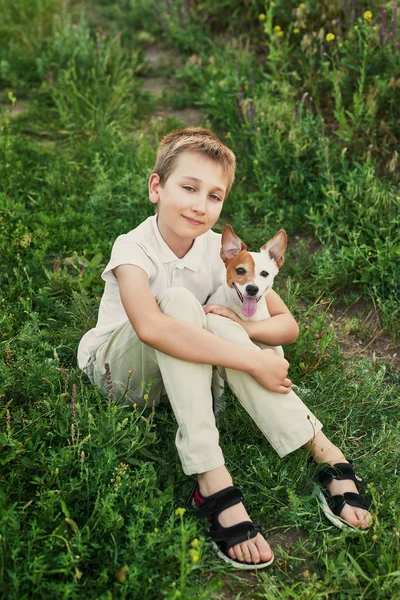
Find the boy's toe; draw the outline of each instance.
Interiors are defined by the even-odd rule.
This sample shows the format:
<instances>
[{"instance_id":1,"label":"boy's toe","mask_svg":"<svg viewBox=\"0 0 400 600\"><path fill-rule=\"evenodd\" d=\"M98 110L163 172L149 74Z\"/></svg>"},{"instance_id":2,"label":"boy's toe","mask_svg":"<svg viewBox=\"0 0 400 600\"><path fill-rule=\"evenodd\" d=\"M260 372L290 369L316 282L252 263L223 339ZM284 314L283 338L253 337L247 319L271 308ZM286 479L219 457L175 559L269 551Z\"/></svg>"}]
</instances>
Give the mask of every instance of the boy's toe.
<instances>
[{"instance_id":1,"label":"boy's toe","mask_svg":"<svg viewBox=\"0 0 400 600\"><path fill-rule=\"evenodd\" d=\"M369 512L365 510L361 509L356 509L356 515L359 521L360 526L362 529L366 529L370 527L372 518Z\"/></svg>"}]
</instances>

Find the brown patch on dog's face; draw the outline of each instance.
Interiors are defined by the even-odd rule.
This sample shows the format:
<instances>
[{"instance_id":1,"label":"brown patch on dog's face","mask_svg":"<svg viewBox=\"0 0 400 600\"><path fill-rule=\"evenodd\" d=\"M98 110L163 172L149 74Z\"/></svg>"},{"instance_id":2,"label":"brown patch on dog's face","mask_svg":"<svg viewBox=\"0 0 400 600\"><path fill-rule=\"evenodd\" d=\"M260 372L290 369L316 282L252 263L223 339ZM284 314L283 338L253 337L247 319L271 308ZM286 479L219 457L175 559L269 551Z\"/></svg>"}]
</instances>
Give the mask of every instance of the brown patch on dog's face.
<instances>
[{"instance_id":1,"label":"brown patch on dog's face","mask_svg":"<svg viewBox=\"0 0 400 600\"><path fill-rule=\"evenodd\" d=\"M247 251L242 251L233 258L226 260L227 282L228 286L232 288L233 287L232 283L234 282L239 285L243 286L254 281L255 275L255 263L251 255Z\"/></svg>"}]
</instances>

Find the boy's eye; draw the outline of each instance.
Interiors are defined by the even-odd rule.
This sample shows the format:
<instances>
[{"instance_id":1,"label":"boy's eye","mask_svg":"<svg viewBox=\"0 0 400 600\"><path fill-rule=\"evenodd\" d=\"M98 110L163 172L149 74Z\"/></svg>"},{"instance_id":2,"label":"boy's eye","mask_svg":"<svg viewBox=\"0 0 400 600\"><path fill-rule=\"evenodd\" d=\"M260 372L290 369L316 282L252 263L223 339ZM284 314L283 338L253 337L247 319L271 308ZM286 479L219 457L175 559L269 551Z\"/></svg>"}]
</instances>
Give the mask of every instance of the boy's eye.
<instances>
[{"instance_id":1,"label":"boy's eye","mask_svg":"<svg viewBox=\"0 0 400 600\"><path fill-rule=\"evenodd\" d=\"M190 191L194 191L194 188L193 187L188 185L184 185L183 188L186 190Z\"/></svg>"},{"instance_id":2,"label":"boy's eye","mask_svg":"<svg viewBox=\"0 0 400 600\"><path fill-rule=\"evenodd\" d=\"M236 271L235 272L239 275L244 275L246 272L244 268L238 268L234 270Z\"/></svg>"},{"instance_id":3,"label":"boy's eye","mask_svg":"<svg viewBox=\"0 0 400 600\"><path fill-rule=\"evenodd\" d=\"M220 197L212 194L212 195L209 196L214 200L219 202L221 200Z\"/></svg>"},{"instance_id":4,"label":"boy's eye","mask_svg":"<svg viewBox=\"0 0 400 600\"><path fill-rule=\"evenodd\" d=\"M269 273L266 271L262 271L260 274L261 276L265 278L268 277Z\"/></svg>"}]
</instances>

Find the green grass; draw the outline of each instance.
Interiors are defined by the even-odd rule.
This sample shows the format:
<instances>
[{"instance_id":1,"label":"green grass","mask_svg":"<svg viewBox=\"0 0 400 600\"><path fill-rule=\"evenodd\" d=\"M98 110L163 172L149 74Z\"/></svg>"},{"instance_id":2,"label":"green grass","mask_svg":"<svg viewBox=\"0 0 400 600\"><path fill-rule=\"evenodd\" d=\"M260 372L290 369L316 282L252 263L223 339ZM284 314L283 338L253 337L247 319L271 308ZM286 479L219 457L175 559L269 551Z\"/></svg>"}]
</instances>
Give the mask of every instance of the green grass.
<instances>
[{"instance_id":1,"label":"green grass","mask_svg":"<svg viewBox=\"0 0 400 600\"><path fill-rule=\"evenodd\" d=\"M92 2L86 7L77 2L19 0L11 5L0 1L0 251L2 259L0 278L0 595L7 600L77 598L209 599L236 598L346 600L400 600L399 373L372 359L344 359L328 312L357 297L376 306L386 335L399 340L399 200L398 183L399 105L396 99L400 35L391 36L392 9L388 7L385 30L379 5L357 4L355 16L328 1L324 13L317 4L211 1L202 3ZM180 50L183 68L169 67L163 72L177 83L162 98L176 108L195 105L203 110L205 124L216 130L238 155L238 176L220 223L230 222L241 237L256 249L282 226L289 232L289 256L276 285L302 325L298 343L285 349L299 393L324 423L327 435L346 452L369 483L376 519L367 535L341 533L330 525L318 511L312 483L313 469L302 450L280 461L233 397L227 394L227 409L217 418L227 465L246 496L248 510L269 534L277 560L266 572L246 579L218 562L204 536L207 526L182 509L193 482L182 473L174 444L176 424L167 403L153 412L115 405L93 388L76 366L76 348L83 333L93 326L103 287L100 276L116 236L131 229L153 212L147 197L147 180L160 136L180 124L175 118L152 124L150 118L157 101L143 91L143 79L152 71L144 61L145 48L153 39ZM21 99L27 103L28 112L16 115ZM374 13L371 24L362 17L368 8ZM333 45L325 40L328 31L336 35Z\"/></svg>"}]
</instances>

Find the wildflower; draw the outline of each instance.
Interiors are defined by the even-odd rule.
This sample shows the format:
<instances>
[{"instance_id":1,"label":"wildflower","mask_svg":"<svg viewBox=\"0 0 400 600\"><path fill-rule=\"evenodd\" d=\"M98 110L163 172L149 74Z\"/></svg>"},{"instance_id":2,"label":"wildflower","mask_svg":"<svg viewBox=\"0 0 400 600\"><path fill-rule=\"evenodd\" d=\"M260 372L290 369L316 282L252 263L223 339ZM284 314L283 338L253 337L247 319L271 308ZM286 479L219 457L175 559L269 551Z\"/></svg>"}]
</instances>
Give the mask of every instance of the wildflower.
<instances>
[{"instance_id":1,"label":"wildflower","mask_svg":"<svg viewBox=\"0 0 400 600\"><path fill-rule=\"evenodd\" d=\"M366 22L371 22L373 16L371 11L369 10L368 10L364 12L363 17Z\"/></svg>"},{"instance_id":2,"label":"wildflower","mask_svg":"<svg viewBox=\"0 0 400 600\"><path fill-rule=\"evenodd\" d=\"M56 254L55 260L53 264L53 271L54 273L58 273L60 270L60 259L58 254Z\"/></svg>"},{"instance_id":3,"label":"wildflower","mask_svg":"<svg viewBox=\"0 0 400 600\"><path fill-rule=\"evenodd\" d=\"M129 370L128 373L128 379L130 379L132 375L133 371L131 370Z\"/></svg>"},{"instance_id":4,"label":"wildflower","mask_svg":"<svg viewBox=\"0 0 400 600\"><path fill-rule=\"evenodd\" d=\"M299 34L300 30L299 28L294 28L293 30L293 34L297 34L295 35Z\"/></svg>"},{"instance_id":5,"label":"wildflower","mask_svg":"<svg viewBox=\"0 0 400 600\"><path fill-rule=\"evenodd\" d=\"M145 401L148 401L149 396L146 392L146 394L143 395L145 396L143 396Z\"/></svg>"},{"instance_id":6,"label":"wildflower","mask_svg":"<svg viewBox=\"0 0 400 600\"><path fill-rule=\"evenodd\" d=\"M284 32L283 31L279 31L275 34L279 37L283 37L284 36Z\"/></svg>"},{"instance_id":7,"label":"wildflower","mask_svg":"<svg viewBox=\"0 0 400 600\"><path fill-rule=\"evenodd\" d=\"M262 13L258 15L260 16L258 17L260 21L265 21L266 19L266 15Z\"/></svg>"},{"instance_id":8,"label":"wildflower","mask_svg":"<svg viewBox=\"0 0 400 600\"><path fill-rule=\"evenodd\" d=\"M335 39L335 35L332 33L327 33L326 37L326 41L330 42L334 40Z\"/></svg>"},{"instance_id":9,"label":"wildflower","mask_svg":"<svg viewBox=\"0 0 400 600\"><path fill-rule=\"evenodd\" d=\"M278 32L281 31L281 27L279 25L275 25L277 26L274 26L274 31Z\"/></svg>"},{"instance_id":10,"label":"wildflower","mask_svg":"<svg viewBox=\"0 0 400 600\"><path fill-rule=\"evenodd\" d=\"M298 7L300 9L304 9L305 8L305 4L304 3L300 3Z\"/></svg>"},{"instance_id":11,"label":"wildflower","mask_svg":"<svg viewBox=\"0 0 400 600\"><path fill-rule=\"evenodd\" d=\"M57 370L62 374L64 382L64 390L62 395L64 396L68 396L68 374L67 369L63 368L58 368Z\"/></svg>"},{"instance_id":12,"label":"wildflower","mask_svg":"<svg viewBox=\"0 0 400 600\"><path fill-rule=\"evenodd\" d=\"M71 402L71 406L74 419L77 420L76 398L77 392L77 385L75 384L74 383L72 387Z\"/></svg>"},{"instance_id":13,"label":"wildflower","mask_svg":"<svg viewBox=\"0 0 400 600\"><path fill-rule=\"evenodd\" d=\"M7 432L10 432L11 428L11 415L9 410L7 407L6 412L6 426Z\"/></svg>"},{"instance_id":14,"label":"wildflower","mask_svg":"<svg viewBox=\"0 0 400 600\"><path fill-rule=\"evenodd\" d=\"M113 400L114 400L113 388L113 384L111 374L109 363L105 363L104 365L106 382L106 387L108 394L108 400L109 402Z\"/></svg>"},{"instance_id":15,"label":"wildflower","mask_svg":"<svg viewBox=\"0 0 400 600\"><path fill-rule=\"evenodd\" d=\"M133 403L133 408L136 408L137 407L137 403Z\"/></svg>"},{"instance_id":16,"label":"wildflower","mask_svg":"<svg viewBox=\"0 0 400 600\"><path fill-rule=\"evenodd\" d=\"M186 509L182 507L178 507L175 512L178 516L182 517L186 511Z\"/></svg>"},{"instance_id":17,"label":"wildflower","mask_svg":"<svg viewBox=\"0 0 400 600\"><path fill-rule=\"evenodd\" d=\"M194 538L191 543L191 545L193 548L197 548L198 547L200 542L199 542L198 538Z\"/></svg>"},{"instance_id":18,"label":"wildflower","mask_svg":"<svg viewBox=\"0 0 400 600\"><path fill-rule=\"evenodd\" d=\"M189 550L189 552L191 556L193 562L196 563L199 561L200 557L199 552L193 548Z\"/></svg>"}]
</instances>

